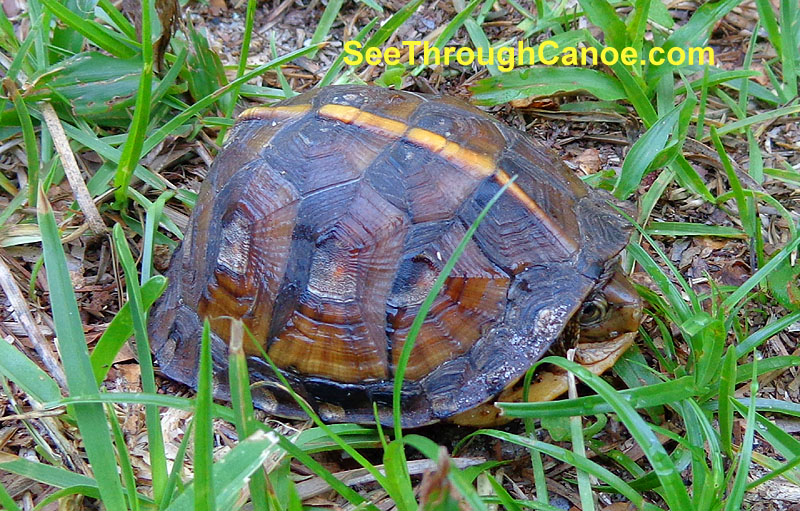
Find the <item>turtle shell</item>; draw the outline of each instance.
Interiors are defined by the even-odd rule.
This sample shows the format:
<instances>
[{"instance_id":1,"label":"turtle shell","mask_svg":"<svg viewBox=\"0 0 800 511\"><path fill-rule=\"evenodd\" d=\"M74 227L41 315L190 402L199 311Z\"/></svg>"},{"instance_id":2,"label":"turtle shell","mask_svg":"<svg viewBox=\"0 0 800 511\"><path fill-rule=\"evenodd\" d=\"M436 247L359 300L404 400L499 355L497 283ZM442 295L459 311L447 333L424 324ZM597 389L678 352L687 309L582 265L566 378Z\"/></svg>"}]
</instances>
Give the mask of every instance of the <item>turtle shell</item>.
<instances>
[{"instance_id":1,"label":"turtle shell","mask_svg":"<svg viewBox=\"0 0 800 511\"><path fill-rule=\"evenodd\" d=\"M380 422L390 424L394 371L413 320L444 265L488 201L515 175L516 179L484 217L435 300L411 352L402 392L403 426L414 427L446 419L489 400L518 379L553 345L628 241L630 225L608 205L610 195L589 188L547 150L519 130L512 129L470 105L454 99L364 86L331 86L304 93L270 107L255 107L241 114L201 188L187 233L168 270L169 287L152 312L150 328L153 350L164 375L194 387L203 320L210 320L217 396L227 396L227 346L232 318L240 318L256 339L245 343L256 405L276 415L299 419L305 417L260 355L263 348L298 393L327 421L374 422L373 403L378 405Z\"/></svg>"}]
</instances>

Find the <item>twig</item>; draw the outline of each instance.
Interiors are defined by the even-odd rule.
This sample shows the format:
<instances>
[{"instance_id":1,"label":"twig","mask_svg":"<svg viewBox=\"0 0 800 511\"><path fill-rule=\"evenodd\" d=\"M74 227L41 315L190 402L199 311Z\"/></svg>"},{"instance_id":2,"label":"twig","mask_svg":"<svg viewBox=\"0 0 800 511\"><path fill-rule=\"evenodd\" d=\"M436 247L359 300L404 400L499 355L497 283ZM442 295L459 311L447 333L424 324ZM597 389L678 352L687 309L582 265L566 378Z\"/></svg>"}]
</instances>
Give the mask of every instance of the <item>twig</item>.
<instances>
[{"instance_id":1,"label":"twig","mask_svg":"<svg viewBox=\"0 0 800 511\"><path fill-rule=\"evenodd\" d=\"M57 114L51 104L43 102L42 113L61 161L74 195L92 231L99 234L106 232L106 227L83 179L75 157L70 147L69 142Z\"/></svg>"},{"instance_id":2,"label":"twig","mask_svg":"<svg viewBox=\"0 0 800 511\"><path fill-rule=\"evenodd\" d=\"M66 379L57 358L51 350L50 345L36 324L24 298L5 261L0 257L0 286L8 298L13 308L13 314L17 320L23 327L43 363L51 375L62 388L66 388Z\"/></svg>"},{"instance_id":3,"label":"twig","mask_svg":"<svg viewBox=\"0 0 800 511\"><path fill-rule=\"evenodd\" d=\"M65 414L65 408L58 408L51 410L38 410L20 414L16 414L0 417L0 422L3 422L19 420L29 420L46 417L53 417Z\"/></svg>"},{"instance_id":4,"label":"twig","mask_svg":"<svg viewBox=\"0 0 800 511\"><path fill-rule=\"evenodd\" d=\"M296 488L301 499L304 500L320 495L331 489L327 482L318 476L314 478L297 483ZM332 474L337 478L349 486L359 485L372 482L376 479L364 469L353 469ZM417 475L436 468L436 462L428 459L410 461L407 463L409 475ZM452 458L451 461L454 467L461 470L471 466L478 465L487 461L482 458ZM375 467L384 474L383 465L379 465Z\"/></svg>"}]
</instances>

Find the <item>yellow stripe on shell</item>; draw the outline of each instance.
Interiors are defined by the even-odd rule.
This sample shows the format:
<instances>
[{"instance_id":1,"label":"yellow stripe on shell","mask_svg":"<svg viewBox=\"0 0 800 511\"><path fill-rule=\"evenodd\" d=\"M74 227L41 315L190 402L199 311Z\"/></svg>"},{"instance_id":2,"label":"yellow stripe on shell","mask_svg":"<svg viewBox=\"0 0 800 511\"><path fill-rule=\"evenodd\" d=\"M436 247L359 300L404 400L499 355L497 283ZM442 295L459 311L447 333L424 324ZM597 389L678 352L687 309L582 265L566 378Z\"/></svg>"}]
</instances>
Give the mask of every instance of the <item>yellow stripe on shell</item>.
<instances>
[{"instance_id":1,"label":"yellow stripe on shell","mask_svg":"<svg viewBox=\"0 0 800 511\"><path fill-rule=\"evenodd\" d=\"M243 111L238 117L239 120L255 119L272 120L283 120L300 117L311 109L311 105L305 104L301 105L279 106L270 107L264 106L251 107Z\"/></svg>"},{"instance_id":2,"label":"yellow stripe on shell","mask_svg":"<svg viewBox=\"0 0 800 511\"><path fill-rule=\"evenodd\" d=\"M505 172L496 168L495 161L492 157L473 151L434 132L417 127L409 128L407 124L364 111L356 107L334 104L326 104L319 109L320 116L336 120L396 139L403 138L411 143L429 150L462 169L475 179L480 180L493 175L502 187L511 177ZM564 247L570 251L577 250L577 246L536 202L514 182L507 190L556 235Z\"/></svg>"},{"instance_id":3,"label":"yellow stripe on shell","mask_svg":"<svg viewBox=\"0 0 800 511\"><path fill-rule=\"evenodd\" d=\"M407 131L407 126L404 122L397 121L376 115L359 109L355 107L335 104L326 104L319 109L320 116L340 121L347 124L351 124L365 129L388 137L394 139L400 138Z\"/></svg>"},{"instance_id":4,"label":"yellow stripe on shell","mask_svg":"<svg viewBox=\"0 0 800 511\"><path fill-rule=\"evenodd\" d=\"M455 164L466 170L471 176L477 179L482 179L495 173L495 161L490 157L465 148L457 143L450 141L438 134L421 128L411 128L406 135L407 140L419 146L426 148L450 162Z\"/></svg>"}]
</instances>

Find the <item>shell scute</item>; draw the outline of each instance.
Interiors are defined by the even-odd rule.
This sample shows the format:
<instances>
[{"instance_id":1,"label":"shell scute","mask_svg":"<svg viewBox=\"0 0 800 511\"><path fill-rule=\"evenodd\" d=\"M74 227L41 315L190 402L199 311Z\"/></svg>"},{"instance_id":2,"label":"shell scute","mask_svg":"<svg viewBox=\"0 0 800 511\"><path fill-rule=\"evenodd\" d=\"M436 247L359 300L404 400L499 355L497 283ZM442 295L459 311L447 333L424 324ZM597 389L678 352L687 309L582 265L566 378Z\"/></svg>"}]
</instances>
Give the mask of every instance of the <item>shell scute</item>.
<instances>
[{"instance_id":1,"label":"shell scute","mask_svg":"<svg viewBox=\"0 0 800 511\"><path fill-rule=\"evenodd\" d=\"M496 122L477 109L466 107L462 102L459 106L439 101L430 101L420 106L408 122L414 127L432 132L450 141L457 141L458 145L465 149L486 157L493 162L506 147L506 138Z\"/></svg>"},{"instance_id":2,"label":"shell scute","mask_svg":"<svg viewBox=\"0 0 800 511\"><path fill-rule=\"evenodd\" d=\"M385 378L388 374L386 358L385 305L397 267L396 253L401 249L407 228L405 215L383 199L367 184L363 183L346 210L315 242L305 288L298 300L299 307L288 318L280 336L270 345L269 354L278 364L295 368L303 374L330 378L338 381L353 382Z\"/></svg>"},{"instance_id":3,"label":"shell scute","mask_svg":"<svg viewBox=\"0 0 800 511\"><path fill-rule=\"evenodd\" d=\"M351 85L323 88L312 98L312 103L315 107L320 109L329 104L353 107L378 117L406 123L410 117L421 103L426 102L425 98L419 95L394 91L386 89L380 94L375 94L363 86Z\"/></svg>"}]
</instances>

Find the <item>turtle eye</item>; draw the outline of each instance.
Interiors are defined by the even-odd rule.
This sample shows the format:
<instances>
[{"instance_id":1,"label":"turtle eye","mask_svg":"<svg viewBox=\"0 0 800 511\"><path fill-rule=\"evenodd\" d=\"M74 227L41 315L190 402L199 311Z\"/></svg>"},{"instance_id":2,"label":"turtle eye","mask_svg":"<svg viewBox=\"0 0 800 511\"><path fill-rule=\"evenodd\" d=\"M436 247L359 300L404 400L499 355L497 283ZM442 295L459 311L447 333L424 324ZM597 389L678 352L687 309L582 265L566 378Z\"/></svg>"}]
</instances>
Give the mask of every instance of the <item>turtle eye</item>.
<instances>
[{"instance_id":1,"label":"turtle eye","mask_svg":"<svg viewBox=\"0 0 800 511\"><path fill-rule=\"evenodd\" d=\"M607 311L607 301L602 296L598 296L584 303L581 313L580 321L582 325L590 325L598 322L605 318Z\"/></svg>"}]
</instances>

